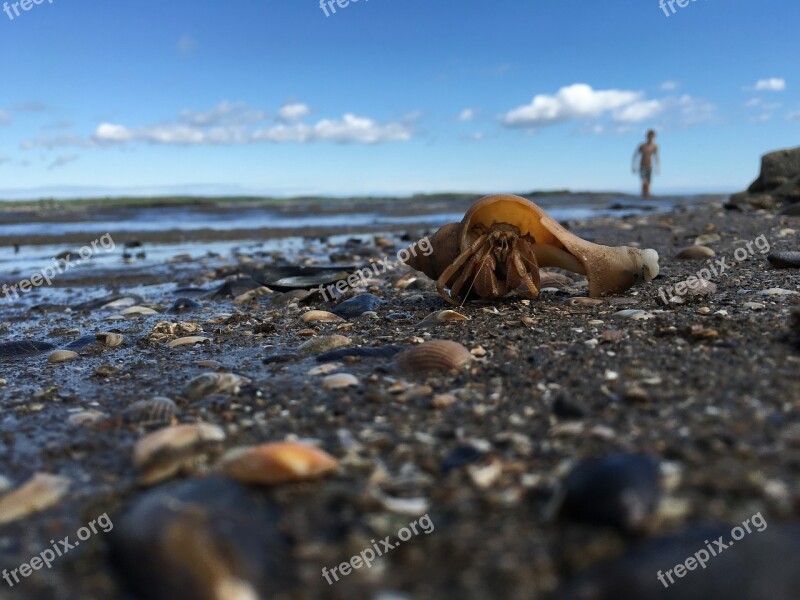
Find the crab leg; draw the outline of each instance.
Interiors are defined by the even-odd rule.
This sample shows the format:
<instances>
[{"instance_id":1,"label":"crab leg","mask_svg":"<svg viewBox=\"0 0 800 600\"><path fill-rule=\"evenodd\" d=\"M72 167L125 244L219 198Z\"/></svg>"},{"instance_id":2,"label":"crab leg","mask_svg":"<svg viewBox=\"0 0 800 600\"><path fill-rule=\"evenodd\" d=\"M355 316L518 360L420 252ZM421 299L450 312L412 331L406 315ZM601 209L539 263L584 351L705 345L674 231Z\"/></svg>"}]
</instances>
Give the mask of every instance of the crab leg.
<instances>
[{"instance_id":1,"label":"crab leg","mask_svg":"<svg viewBox=\"0 0 800 600\"><path fill-rule=\"evenodd\" d=\"M463 252L458 256L450 266L441 273L437 280L437 289L442 297L452 304L458 304L456 301L452 300L445 290L447 283L469 259L471 259L478 250L487 240L487 234L484 234L479 237Z\"/></svg>"}]
</instances>

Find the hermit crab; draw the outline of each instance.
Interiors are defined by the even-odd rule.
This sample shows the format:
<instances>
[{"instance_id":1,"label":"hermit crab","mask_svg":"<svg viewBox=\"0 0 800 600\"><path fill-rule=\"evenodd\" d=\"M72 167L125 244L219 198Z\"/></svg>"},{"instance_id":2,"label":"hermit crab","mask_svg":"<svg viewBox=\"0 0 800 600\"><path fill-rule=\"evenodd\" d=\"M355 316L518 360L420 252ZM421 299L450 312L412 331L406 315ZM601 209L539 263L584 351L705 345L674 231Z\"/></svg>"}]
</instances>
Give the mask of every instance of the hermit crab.
<instances>
[{"instance_id":1,"label":"hermit crab","mask_svg":"<svg viewBox=\"0 0 800 600\"><path fill-rule=\"evenodd\" d=\"M538 298L540 278L539 268L556 267L587 276L589 283L589 295L593 297L622 292L636 283L653 279L659 272L658 255L655 250L630 247L610 247L589 242L568 231L531 201L519 196L501 194L487 196L475 202L467 211L461 222L444 225L428 240L433 252L417 252L416 244L407 250L410 256L405 263L436 280L438 291L447 302L457 305L474 296L491 301L518 289L522 295Z\"/></svg>"}]
</instances>

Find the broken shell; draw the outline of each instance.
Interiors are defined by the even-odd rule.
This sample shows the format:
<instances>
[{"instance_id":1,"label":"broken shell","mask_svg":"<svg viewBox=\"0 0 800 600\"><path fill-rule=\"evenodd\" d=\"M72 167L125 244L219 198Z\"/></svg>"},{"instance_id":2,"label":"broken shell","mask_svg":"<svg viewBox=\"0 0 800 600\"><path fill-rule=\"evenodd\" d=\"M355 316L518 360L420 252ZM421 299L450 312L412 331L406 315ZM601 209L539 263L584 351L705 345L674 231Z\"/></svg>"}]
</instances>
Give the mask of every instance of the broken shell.
<instances>
[{"instance_id":1,"label":"broken shell","mask_svg":"<svg viewBox=\"0 0 800 600\"><path fill-rule=\"evenodd\" d=\"M132 306L120 312L120 314L126 317L130 317L140 315L148 315L157 314L158 311L148 307L140 306Z\"/></svg>"},{"instance_id":2,"label":"broken shell","mask_svg":"<svg viewBox=\"0 0 800 600\"><path fill-rule=\"evenodd\" d=\"M446 340L433 340L406 350L400 353L397 358L398 365L405 371L413 373L418 373L430 371L437 371L448 372L460 370L470 363L474 359L467 348L457 342Z\"/></svg>"},{"instance_id":3,"label":"broken shell","mask_svg":"<svg viewBox=\"0 0 800 600\"><path fill-rule=\"evenodd\" d=\"M224 441L225 432L218 426L207 423L197 423L166 427L149 434L138 441L134 447L133 465L140 474L138 480L141 485L150 485L168 478L204 459L205 455L198 450L208 443Z\"/></svg>"},{"instance_id":4,"label":"broken shell","mask_svg":"<svg viewBox=\"0 0 800 600\"><path fill-rule=\"evenodd\" d=\"M0 498L0 525L11 522L28 515L44 510L57 503L66 493L71 483L69 479L61 476L42 473L38 473L18 488Z\"/></svg>"},{"instance_id":5,"label":"broken shell","mask_svg":"<svg viewBox=\"0 0 800 600\"><path fill-rule=\"evenodd\" d=\"M311 339L304 343L299 348L300 352L304 354L318 354L332 350L341 347L349 345L352 340L342 335L332 335L322 336Z\"/></svg>"},{"instance_id":6,"label":"broken shell","mask_svg":"<svg viewBox=\"0 0 800 600\"><path fill-rule=\"evenodd\" d=\"M242 385L250 384L251 380L245 377L230 373L216 373L210 372L201 374L193 379L184 387L183 394L184 397L192 400L219 393L227 393L236 394Z\"/></svg>"},{"instance_id":7,"label":"broken shell","mask_svg":"<svg viewBox=\"0 0 800 600\"><path fill-rule=\"evenodd\" d=\"M316 322L329 323L342 322L346 320L328 311L316 310L310 310L302 315L301 320L305 323L311 323Z\"/></svg>"},{"instance_id":8,"label":"broken shell","mask_svg":"<svg viewBox=\"0 0 800 600\"><path fill-rule=\"evenodd\" d=\"M328 375L322 380L322 384L325 389L330 390L340 389L359 385L359 380L351 374L345 373L338 373L336 374Z\"/></svg>"},{"instance_id":9,"label":"broken shell","mask_svg":"<svg viewBox=\"0 0 800 600\"><path fill-rule=\"evenodd\" d=\"M178 338L169 342L167 346L171 348L177 347L185 345L192 345L200 343L212 342L210 338L199 336L190 336Z\"/></svg>"},{"instance_id":10,"label":"broken shell","mask_svg":"<svg viewBox=\"0 0 800 600\"><path fill-rule=\"evenodd\" d=\"M593 297L623 292L637 282L652 280L659 272L658 255L655 250L630 247L608 247L583 240L567 230L534 203L522 197L502 194L484 197L471 206L460 223L451 223L442 227L427 241L434 250L424 253L417 242L406 251L410 257L405 263L436 280L440 294L449 302L457 304L460 299L459 292L470 287L467 283L471 277L475 294L486 299L496 299L524 284L531 296L538 295L539 267L558 267L587 276L589 281L589 295Z\"/></svg>"},{"instance_id":11,"label":"broken shell","mask_svg":"<svg viewBox=\"0 0 800 600\"><path fill-rule=\"evenodd\" d=\"M423 326L431 324L444 323L456 321L469 321L470 317L467 316L452 310L443 310L434 312L426 316L417 326Z\"/></svg>"},{"instance_id":12,"label":"broken shell","mask_svg":"<svg viewBox=\"0 0 800 600\"><path fill-rule=\"evenodd\" d=\"M217 466L217 470L222 474L242 482L269 485L315 479L338 468L338 461L327 453L311 445L292 442L277 442L233 451L223 458Z\"/></svg>"},{"instance_id":13,"label":"broken shell","mask_svg":"<svg viewBox=\"0 0 800 600\"><path fill-rule=\"evenodd\" d=\"M123 420L127 423L134 423L140 425L163 424L169 424L175 419L179 412L179 408L170 398L158 396L148 400L142 400L135 402L126 408L123 412Z\"/></svg>"},{"instance_id":14,"label":"broken shell","mask_svg":"<svg viewBox=\"0 0 800 600\"><path fill-rule=\"evenodd\" d=\"M678 252L675 257L676 259L685 260L698 260L711 258L715 256L716 254L714 250L706 246L695 245L687 247Z\"/></svg>"},{"instance_id":15,"label":"broken shell","mask_svg":"<svg viewBox=\"0 0 800 600\"><path fill-rule=\"evenodd\" d=\"M124 341L123 335L117 333L105 332L100 333L96 334L96 339L105 345L109 347L113 348L121 346Z\"/></svg>"},{"instance_id":16,"label":"broken shell","mask_svg":"<svg viewBox=\"0 0 800 600\"><path fill-rule=\"evenodd\" d=\"M255 300L260 297L269 295L273 293L273 290L265 286L262 286L248 291L234 298L234 304L242 304L254 301Z\"/></svg>"},{"instance_id":17,"label":"broken shell","mask_svg":"<svg viewBox=\"0 0 800 600\"><path fill-rule=\"evenodd\" d=\"M52 363L56 363L68 361L79 357L78 353L71 350L56 350L50 354L48 358L48 362Z\"/></svg>"}]
</instances>

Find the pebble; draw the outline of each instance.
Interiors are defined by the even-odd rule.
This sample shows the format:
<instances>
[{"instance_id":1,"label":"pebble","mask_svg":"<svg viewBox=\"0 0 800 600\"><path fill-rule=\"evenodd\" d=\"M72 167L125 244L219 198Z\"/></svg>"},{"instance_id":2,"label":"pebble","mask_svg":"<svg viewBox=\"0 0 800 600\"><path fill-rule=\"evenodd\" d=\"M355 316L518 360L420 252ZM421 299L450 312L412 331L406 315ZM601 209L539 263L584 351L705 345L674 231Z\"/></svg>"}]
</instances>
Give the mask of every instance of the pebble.
<instances>
[{"instance_id":1,"label":"pebble","mask_svg":"<svg viewBox=\"0 0 800 600\"><path fill-rule=\"evenodd\" d=\"M714 257L716 254L714 250L706 246L698 245L694 245L682 249L676 254L675 258L681 260L701 260Z\"/></svg>"},{"instance_id":2,"label":"pebble","mask_svg":"<svg viewBox=\"0 0 800 600\"><path fill-rule=\"evenodd\" d=\"M768 297L783 297L792 295L796 295L799 293L796 291L779 288L770 288L765 290L758 292L757 296Z\"/></svg>"},{"instance_id":3,"label":"pebble","mask_svg":"<svg viewBox=\"0 0 800 600\"><path fill-rule=\"evenodd\" d=\"M345 319L350 319L355 318L369 311L375 311L383 301L378 297L373 294L367 293L353 297L338 304L332 311L336 315Z\"/></svg>"},{"instance_id":4,"label":"pebble","mask_svg":"<svg viewBox=\"0 0 800 600\"><path fill-rule=\"evenodd\" d=\"M611 526L625 532L640 531L654 513L660 500L660 469L657 461L649 455L614 453L584 460L575 465L566 477L560 492L558 513L561 517L571 521Z\"/></svg>"},{"instance_id":5,"label":"pebble","mask_svg":"<svg viewBox=\"0 0 800 600\"><path fill-rule=\"evenodd\" d=\"M766 305L756 302L745 302L743 305L744 308L749 309L755 311L763 310L764 309Z\"/></svg>"},{"instance_id":6,"label":"pebble","mask_svg":"<svg viewBox=\"0 0 800 600\"><path fill-rule=\"evenodd\" d=\"M695 246L703 246L720 241L722 239L720 235L715 233L711 233L707 234L702 234L695 238L694 243Z\"/></svg>"},{"instance_id":7,"label":"pebble","mask_svg":"<svg viewBox=\"0 0 800 600\"><path fill-rule=\"evenodd\" d=\"M184 297L178 298L166 312L170 314L177 314L195 311L201 308L201 305L192 299Z\"/></svg>"},{"instance_id":8,"label":"pebble","mask_svg":"<svg viewBox=\"0 0 800 600\"><path fill-rule=\"evenodd\" d=\"M61 476L43 473L37 473L18 488L6 494L0 498L0 525L11 522L48 508L58 503L68 490L71 484L69 479Z\"/></svg>"},{"instance_id":9,"label":"pebble","mask_svg":"<svg viewBox=\"0 0 800 600\"><path fill-rule=\"evenodd\" d=\"M358 378L351 374L345 373L338 373L336 374L329 375L323 378L322 383L323 388L330 390L342 389L345 388L358 386L359 382Z\"/></svg>"},{"instance_id":10,"label":"pebble","mask_svg":"<svg viewBox=\"0 0 800 600\"><path fill-rule=\"evenodd\" d=\"M634 320L645 320L649 319L654 318L655 315L647 311L642 310L638 309L626 309L613 313L612 316L615 317L624 318Z\"/></svg>"},{"instance_id":11,"label":"pebble","mask_svg":"<svg viewBox=\"0 0 800 600\"><path fill-rule=\"evenodd\" d=\"M301 319L304 323L312 323L316 322L327 323L331 323L344 322L344 319L339 316L327 311L317 310L311 310L302 314Z\"/></svg>"},{"instance_id":12,"label":"pebble","mask_svg":"<svg viewBox=\"0 0 800 600\"><path fill-rule=\"evenodd\" d=\"M57 350L48 355L48 362L53 363L65 362L66 361L73 360L79 357L79 355L77 352L70 350Z\"/></svg>"},{"instance_id":13,"label":"pebble","mask_svg":"<svg viewBox=\"0 0 800 600\"><path fill-rule=\"evenodd\" d=\"M787 251L783 252L770 253L766 259L775 267L781 269L795 269L800 268L800 252L796 251Z\"/></svg>"}]
</instances>

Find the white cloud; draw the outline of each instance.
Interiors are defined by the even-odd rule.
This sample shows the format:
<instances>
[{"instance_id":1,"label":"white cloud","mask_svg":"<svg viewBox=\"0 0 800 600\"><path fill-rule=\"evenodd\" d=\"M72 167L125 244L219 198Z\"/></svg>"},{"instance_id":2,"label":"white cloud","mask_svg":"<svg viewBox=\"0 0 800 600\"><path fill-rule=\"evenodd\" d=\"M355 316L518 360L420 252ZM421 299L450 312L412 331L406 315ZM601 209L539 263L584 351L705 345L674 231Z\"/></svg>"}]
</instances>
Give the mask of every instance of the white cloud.
<instances>
[{"instance_id":1,"label":"white cloud","mask_svg":"<svg viewBox=\"0 0 800 600\"><path fill-rule=\"evenodd\" d=\"M575 119L600 116L604 113L630 105L640 100L642 96L641 92L618 90L594 90L591 86L584 84L574 84L562 88L554 95L536 95L530 103L514 109L505 114L502 121L507 127L534 128L547 126Z\"/></svg>"},{"instance_id":2,"label":"white cloud","mask_svg":"<svg viewBox=\"0 0 800 600\"><path fill-rule=\"evenodd\" d=\"M61 155L55 158L48 167L49 171L50 170L62 167L79 159L78 155L74 154L70 154L68 155Z\"/></svg>"},{"instance_id":3,"label":"white cloud","mask_svg":"<svg viewBox=\"0 0 800 600\"><path fill-rule=\"evenodd\" d=\"M628 105L614 111L612 118L615 122L630 123L640 122L652 118L661 113L664 109L664 102L657 100L643 100Z\"/></svg>"},{"instance_id":4,"label":"white cloud","mask_svg":"<svg viewBox=\"0 0 800 600\"><path fill-rule=\"evenodd\" d=\"M674 91L680 88L680 83L676 81L665 81L659 86L661 90L666 91Z\"/></svg>"},{"instance_id":5,"label":"white cloud","mask_svg":"<svg viewBox=\"0 0 800 600\"><path fill-rule=\"evenodd\" d=\"M466 122L470 121L474 118L476 114L476 110L469 108L464 108L460 113L457 118L460 122Z\"/></svg>"},{"instance_id":6,"label":"white cloud","mask_svg":"<svg viewBox=\"0 0 800 600\"><path fill-rule=\"evenodd\" d=\"M224 100L207 111L195 111L185 110L180 113L179 120L192 126L199 127L208 127L220 125L242 125L256 123L266 119L266 114L263 110L254 109L244 102L232 102Z\"/></svg>"},{"instance_id":7,"label":"white cloud","mask_svg":"<svg viewBox=\"0 0 800 600\"><path fill-rule=\"evenodd\" d=\"M288 121L293 121L301 119L309 115L310 113L310 109L306 104L300 103L286 103L278 110L278 116L281 120Z\"/></svg>"},{"instance_id":8,"label":"white cloud","mask_svg":"<svg viewBox=\"0 0 800 600\"><path fill-rule=\"evenodd\" d=\"M177 43L177 48L180 53L185 56L191 55L197 47L197 42L191 35L185 34L180 37Z\"/></svg>"},{"instance_id":9,"label":"white cloud","mask_svg":"<svg viewBox=\"0 0 800 600\"><path fill-rule=\"evenodd\" d=\"M754 87L754 91L782 91L786 89L786 81L782 78L769 78L757 81Z\"/></svg>"}]
</instances>

